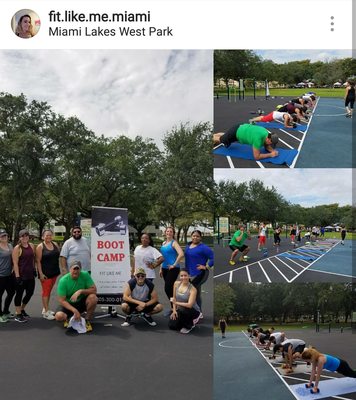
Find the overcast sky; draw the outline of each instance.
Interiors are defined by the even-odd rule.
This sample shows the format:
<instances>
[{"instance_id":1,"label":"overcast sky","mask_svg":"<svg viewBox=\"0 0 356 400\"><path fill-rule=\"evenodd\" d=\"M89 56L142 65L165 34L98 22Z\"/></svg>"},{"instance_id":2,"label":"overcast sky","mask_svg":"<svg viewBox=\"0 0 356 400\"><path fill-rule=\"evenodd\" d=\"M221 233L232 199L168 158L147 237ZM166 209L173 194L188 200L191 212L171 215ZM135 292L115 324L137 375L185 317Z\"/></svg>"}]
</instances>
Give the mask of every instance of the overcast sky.
<instances>
[{"instance_id":1,"label":"overcast sky","mask_svg":"<svg viewBox=\"0 0 356 400\"><path fill-rule=\"evenodd\" d=\"M222 180L232 180L238 182L245 182L255 178L263 181L266 186L270 187L274 186L278 192L287 200L294 204L299 204L302 206L308 207L325 204L339 203L339 205L348 205L352 204L352 169L312 169L214 169L214 179L218 182Z\"/></svg>"},{"instance_id":2,"label":"overcast sky","mask_svg":"<svg viewBox=\"0 0 356 400\"><path fill-rule=\"evenodd\" d=\"M164 134L177 124L188 122L192 123L212 121L212 51L120 50L1 50L0 55L0 91L18 95L23 92L30 100L47 101L56 113L60 113L67 117L75 115L98 135L112 136L123 134L133 137L137 135L154 138L159 145Z\"/></svg>"},{"instance_id":3,"label":"overcast sky","mask_svg":"<svg viewBox=\"0 0 356 400\"><path fill-rule=\"evenodd\" d=\"M273 61L276 63L286 63L290 61L297 61L309 59L313 62L320 61L330 61L333 59L345 58L352 57L352 50L254 50L255 53L259 55L264 59L268 59Z\"/></svg>"}]
</instances>

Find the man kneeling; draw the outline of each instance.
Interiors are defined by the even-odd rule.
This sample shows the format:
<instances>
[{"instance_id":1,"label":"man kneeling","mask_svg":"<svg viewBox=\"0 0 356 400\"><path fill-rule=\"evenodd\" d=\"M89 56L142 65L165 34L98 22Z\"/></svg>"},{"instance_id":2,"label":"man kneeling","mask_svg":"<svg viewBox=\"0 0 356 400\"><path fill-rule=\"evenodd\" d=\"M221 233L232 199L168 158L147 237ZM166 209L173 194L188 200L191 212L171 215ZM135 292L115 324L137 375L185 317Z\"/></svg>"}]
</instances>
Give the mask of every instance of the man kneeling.
<instances>
[{"instance_id":1,"label":"man kneeling","mask_svg":"<svg viewBox=\"0 0 356 400\"><path fill-rule=\"evenodd\" d=\"M93 331L90 321L93 316L98 300L96 295L97 291L96 287L89 273L81 270L81 265L80 261L73 261L70 265L69 273L60 278L57 289L58 299L62 309L55 314L55 319L58 321L64 321L64 327L67 328L69 323L69 319L73 316L76 321L80 321L82 313L86 312L85 321L86 319L86 328L87 332Z\"/></svg>"},{"instance_id":2,"label":"man kneeling","mask_svg":"<svg viewBox=\"0 0 356 400\"><path fill-rule=\"evenodd\" d=\"M152 319L151 315L158 313L163 309L162 305L158 302L158 296L153 284L150 280L146 279L146 274L144 268L139 268L135 273L133 278L129 280L123 294L123 298L122 309L125 314L127 314L125 321L121 326L129 326L132 318L135 315L142 318L151 326L155 326L156 322Z\"/></svg>"}]
</instances>

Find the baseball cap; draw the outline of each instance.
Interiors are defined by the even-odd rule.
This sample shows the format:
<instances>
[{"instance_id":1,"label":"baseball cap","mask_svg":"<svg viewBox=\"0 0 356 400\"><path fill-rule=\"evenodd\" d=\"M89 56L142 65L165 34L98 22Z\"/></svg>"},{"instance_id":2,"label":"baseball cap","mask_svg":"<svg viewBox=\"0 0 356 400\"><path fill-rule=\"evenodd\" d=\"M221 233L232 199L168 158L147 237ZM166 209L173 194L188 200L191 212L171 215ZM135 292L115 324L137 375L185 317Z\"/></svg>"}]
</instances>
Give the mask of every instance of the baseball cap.
<instances>
[{"instance_id":1,"label":"baseball cap","mask_svg":"<svg viewBox=\"0 0 356 400\"><path fill-rule=\"evenodd\" d=\"M7 235L7 233L5 229L0 229L0 237Z\"/></svg>"},{"instance_id":2,"label":"baseball cap","mask_svg":"<svg viewBox=\"0 0 356 400\"><path fill-rule=\"evenodd\" d=\"M75 267L73 266L77 266L81 269L82 267L81 262L76 260L73 260L70 264L70 268Z\"/></svg>"},{"instance_id":3,"label":"baseball cap","mask_svg":"<svg viewBox=\"0 0 356 400\"><path fill-rule=\"evenodd\" d=\"M28 235L29 235L29 231L27 229L23 229L19 231L19 237L21 237L27 234Z\"/></svg>"},{"instance_id":4,"label":"baseball cap","mask_svg":"<svg viewBox=\"0 0 356 400\"><path fill-rule=\"evenodd\" d=\"M135 275L141 274L146 275L146 270L145 272L144 268L139 268L135 271Z\"/></svg>"},{"instance_id":5,"label":"baseball cap","mask_svg":"<svg viewBox=\"0 0 356 400\"><path fill-rule=\"evenodd\" d=\"M278 135L274 133L273 134L272 133L270 137L272 144L272 145L274 148L277 144L279 140Z\"/></svg>"}]
</instances>

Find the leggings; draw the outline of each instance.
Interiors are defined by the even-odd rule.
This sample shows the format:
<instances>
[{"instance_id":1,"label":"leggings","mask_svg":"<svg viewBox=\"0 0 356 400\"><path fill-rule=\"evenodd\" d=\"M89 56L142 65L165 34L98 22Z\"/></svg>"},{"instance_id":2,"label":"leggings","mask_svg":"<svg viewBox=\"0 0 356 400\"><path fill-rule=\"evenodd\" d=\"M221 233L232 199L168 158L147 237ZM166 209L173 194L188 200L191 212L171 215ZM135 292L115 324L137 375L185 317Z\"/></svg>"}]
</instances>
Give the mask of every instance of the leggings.
<instances>
[{"instance_id":1,"label":"leggings","mask_svg":"<svg viewBox=\"0 0 356 400\"><path fill-rule=\"evenodd\" d=\"M193 278L192 281L193 286L197 289L197 296L196 301L200 309L201 309L202 300L201 299L201 288L202 284L206 282L208 278L209 274L209 270L207 268L206 270L202 270L202 272L198 275Z\"/></svg>"},{"instance_id":2,"label":"leggings","mask_svg":"<svg viewBox=\"0 0 356 400\"><path fill-rule=\"evenodd\" d=\"M169 322L169 329L175 330L179 330L182 328L191 329L193 325L193 320L198 317L200 313L196 309L192 308L180 307L182 308L178 308L177 313L177 319L175 320L170 319Z\"/></svg>"},{"instance_id":3,"label":"leggings","mask_svg":"<svg viewBox=\"0 0 356 400\"><path fill-rule=\"evenodd\" d=\"M356 371L352 369L351 368L345 360L340 359L340 364L336 371L341 374L347 377L349 377L356 378Z\"/></svg>"},{"instance_id":4,"label":"leggings","mask_svg":"<svg viewBox=\"0 0 356 400\"><path fill-rule=\"evenodd\" d=\"M21 285L17 284L16 287L16 293L14 301L15 307L20 307L21 305L22 304L27 305L30 300L34 292L35 286L35 279L31 279L27 280L23 280ZM25 296L23 297L24 292L25 292Z\"/></svg>"},{"instance_id":5,"label":"leggings","mask_svg":"<svg viewBox=\"0 0 356 400\"><path fill-rule=\"evenodd\" d=\"M9 308L15 293L15 283L13 275L9 275L11 276L4 277L0 277L0 315L9 313ZM7 295L4 302L4 307L2 310L2 297L5 291L6 291Z\"/></svg>"},{"instance_id":6,"label":"leggings","mask_svg":"<svg viewBox=\"0 0 356 400\"><path fill-rule=\"evenodd\" d=\"M180 271L180 268L176 268L170 269L166 268L162 268L163 280L164 278L165 284L164 289L169 301L171 297L173 297L173 289L175 281L176 281Z\"/></svg>"},{"instance_id":7,"label":"leggings","mask_svg":"<svg viewBox=\"0 0 356 400\"><path fill-rule=\"evenodd\" d=\"M274 234L274 243L276 244L280 244L281 241L280 236L279 234Z\"/></svg>"}]
</instances>

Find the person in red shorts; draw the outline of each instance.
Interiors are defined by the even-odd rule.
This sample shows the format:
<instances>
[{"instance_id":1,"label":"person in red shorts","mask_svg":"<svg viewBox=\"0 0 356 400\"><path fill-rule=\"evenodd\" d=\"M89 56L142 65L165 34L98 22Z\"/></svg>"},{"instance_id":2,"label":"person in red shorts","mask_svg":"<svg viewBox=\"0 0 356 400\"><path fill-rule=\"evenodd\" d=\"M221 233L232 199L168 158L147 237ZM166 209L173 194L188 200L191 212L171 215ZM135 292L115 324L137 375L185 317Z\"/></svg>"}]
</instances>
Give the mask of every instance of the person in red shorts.
<instances>
[{"instance_id":1,"label":"person in red shorts","mask_svg":"<svg viewBox=\"0 0 356 400\"><path fill-rule=\"evenodd\" d=\"M272 121L282 122L286 128L296 128L297 116L294 114L292 115L287 112L284 112L274 111L264 116L255 117L255 118L249 120L250 123L261 122L274 122Z\"/></svg>"},{"instance_id":2,"label":"person in red shorts","mask_svg":"<svg viewBox=\"0 0 356 400\"><path fill-rule=\"evenodd\" d=\"M56 282L58 276L60 275L59 260L60 251L57 243L53 242L53 232L49 229L45 229L42 234L43 242L38 245L36 249L36 259L38 274L42 288L42 301L43 307L42 314L44 319L53 320L55 319L53 311L49 310L49 304L51 292Z\"/></svg>"}]
</instances>

